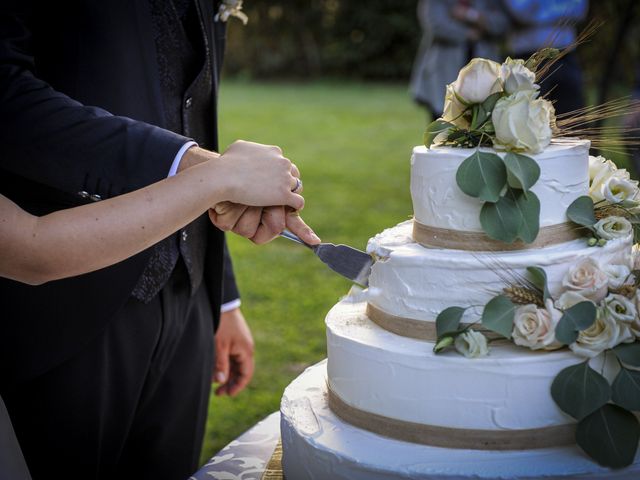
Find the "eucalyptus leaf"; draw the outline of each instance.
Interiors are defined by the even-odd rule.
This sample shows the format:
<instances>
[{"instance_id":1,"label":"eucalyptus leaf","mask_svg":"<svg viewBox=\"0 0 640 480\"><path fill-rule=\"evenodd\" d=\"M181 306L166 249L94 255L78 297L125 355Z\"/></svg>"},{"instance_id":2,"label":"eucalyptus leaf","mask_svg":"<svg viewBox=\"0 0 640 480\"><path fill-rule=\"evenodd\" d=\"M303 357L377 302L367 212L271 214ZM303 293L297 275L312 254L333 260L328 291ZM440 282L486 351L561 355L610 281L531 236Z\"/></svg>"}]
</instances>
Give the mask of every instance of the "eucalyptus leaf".
<instances>
[{"instance_id":1,"label":"eucalyptus leaf","mask_svg":"<svg viewBox=\"0 0 640 480\"><path fill-rule=\"evenodd\" d=\"M522 219L522 215L516 203L512 198L506 197L500 197L496 203L486 202L481 209L479 219L485 233L491 238L507 243L511 243L517 239L520 230Z\"/></svg>"},{"instance_id":2,"label":"eucalyptus leaf","mask_svg":"<svg viewBox=\"0 0 640 480\"><path fill-rule=\"evenodd\" d=\"M612 385L612 400L618 405L630 411L640 411L640 372L635 370L631 370L623 367L621 368Z\"/></svg>"},{"instance_id":3,"label":"eucalyptus leaf","mask_svg":"<svg viewBox=\"0 0 640 480\"><path fill-rule=\"evenodd\" d=\"M488 96L481 104L477 105L476 119L475 124L472 128L481 128L490 117L494 107L497 101L503 94L503 92L497 92Z\"/></svg>"},{"instance_id":4,"label":"eucalyptus leaf","mask_svg":"<svg viewBox=\"0 0 640 480\"><path fill-rule=\"evenodd\" d=\"M481 105L482 109L486 111L487 112L492 112L498 100L503 96L503 92L495 92L487 97L482 103Z\"/></svg>"},{"instance_id":5,"label":"eucalyptus leaf","mask_svg":"<svg viewBox=\"0 0 640 480\"><path fill-rule=\"evenodd\" d=\"M437 337L439 338L446 333L457 331L462 317L465 311L465 308L454 306L445 309L439 313L436 319L436 329Z\"/></svg>"},{"instance_id":6,"label":"eucalyptus leaf","mask_svg":"<svg viewBox=\"0 0 640 480\"><path fill-rule=\"evenodd\" d=\"M537 237L539 230L540 202L537 196L532 191L527 194L523 191L519 191L515 198L515 203L518 213L520 216L520 224L517 236L526 243L532 243Z\"/></svg>"},{"instance_id":7,"label":"eucalyptus leaf","mask_svg":"<svg viewBox=\"0 0 640 480\"><path fill-rule=\"evenodd\" d=\"M545 302L549 299L551 299L551 296L548 287L546 272L543 268L535 266L527 267L527 271L531 274L533 284L543 292L543 301Z\"/></svg>"},{"instance_id":8,"label":"eucalyptus leaf","mask_svg":"<svg viewBox=\"0 0 640 480\"><path fill-rule=\"evenodd\" d=\"M459 167L456 174L456 180L459 187L464 193L472 197L491 202L497 202L503 189L506 184L507 175L505 166L501 158L496 153L483 152L476 148L473 154L464 160Z\"/></svg>"},{"instance_id":9,"label":"eucalyptus leaf","mask_svg":"<svg viewBox=\"0 0 640 480\"><path fill-rule=\"evenodd\" d=\"M566 213L568 218L574 223L588 227L592 226L598 221L595 217L593 200L588 196L580 196L569 205Z\"/></svg>"},{"instance_id":10,"label":"eucalyptus leaf","mask_svg":"<svg viewBox=\"0 0 640 480\"><path fill-rule=\"evenodd\" d=\"M445 132L450 129L454 127L455 125L442 119L438 119L429 124L426 129L423 137L424 143L427 148L431 146L435 138L441 133Z\"/></svg>"},{"instance_id":11,"label":"eucalyptus leaf","mask_svg":"<svg viewBox=\"0 0 640 480\"><path fill-rule=\"evenodd\" d=\"M635 367L640 367L640 342L637 341L632 343L624 343L620 344L613 349L613 351L619 360L624 364L629 365Z\"/></svg>"},{"instance_id":12,"label":"eucalyptus leaf","mask_svg":"<svg viewBox=\"0 0 640 480\"><path fill-rule=\"evenodd\" d=\"M576 431L576 442L587 454L601 465L612 468L621 468L631 465L634 460L640 437L640 424L634 415L621 407L610 404L606 404L579 422Z\"/></svg>"},{"instance_id":13,"label":"eucalyptus leaf","mask_svg":"<svg viewBox=\"0 0 640 480\"><path fill-rule=\"evenodd\" d=\"M585 361L579 364L565 368L555 378L551 386L551 396L560 409L577 420L581 420L607 403L611 397L611 388L605 378L589 366L589 362Z\"/></svg>"},{"instance_id":14,"label":"eucalyptus leaf","mask_svg":"<svg viewBox=\"0 0 640 480\"><path fill-rule=\"evenodd\" d=\"M504 156L503 160L507 169L507 182L509 186L527 191L538 181L540 174L540 168L536 161L527 156L516 153L510 152Z\"/></svg>"},{"instance_id":15,"label":"eucalyptus leaf","mask_svg":"<svg viewBox=\"0 0 640 480\"><path fill-rule=\"evenodd\" d=\"M507 338L511 338L511 334L513 329L513 323L515 312L515 305L510 299L503 295L498 295L488 302L483 311L482 316L482 325L490 330L499 334Z\"/></svg>"},{"instance_id":16,"label":"eucalyptus leaf","mask_svg":"<svg viewBox=\"0 0 640 480\"><path fill-rule=\"evenodd\" d=\"M589 301L584 301L576 304L564 311L556 327L555 334L557 340L566 345L573 343L578 338L579 332L588 328L593 324L596 319L597 310L594 304Z\"/></svg>"}]
</instances>

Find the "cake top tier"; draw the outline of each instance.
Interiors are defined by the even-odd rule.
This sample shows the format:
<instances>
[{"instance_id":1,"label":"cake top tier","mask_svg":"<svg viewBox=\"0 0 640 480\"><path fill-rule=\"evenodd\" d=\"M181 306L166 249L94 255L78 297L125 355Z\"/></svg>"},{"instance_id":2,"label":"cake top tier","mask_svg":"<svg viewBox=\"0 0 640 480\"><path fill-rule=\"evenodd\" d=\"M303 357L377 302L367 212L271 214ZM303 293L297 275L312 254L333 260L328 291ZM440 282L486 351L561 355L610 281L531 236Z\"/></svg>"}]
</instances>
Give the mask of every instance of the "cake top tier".
<instances>
[{"instance_id":1,"label":"cake top tier","mask_svg":"<svg viewBox=\"0 0 640 480\"><path fill-rule=\"evenodd\" d=\"M434 235L449 236L454 232L483 232L480 216L484 203L482 199L469 196L460 189L456 178L461 165L476 149L448 147L442 146L427 148L423 146L414 147L411 163L411 192L415 219L418 224L431 228ZM555 140L541 153L529 155L539 165L540 177L530 190L539 199L539 224L541 228L558 226L567 222L566 210L571 203L579 197L589 193L589 158L588 154L590 142L586 140ZM490 152L504 158L507 152L499 152L490 148L480 148L479 152ZM435 246L444 246L436 242ZM570 240L564 237L561 241Z\"/></svg>"}]
</instances>

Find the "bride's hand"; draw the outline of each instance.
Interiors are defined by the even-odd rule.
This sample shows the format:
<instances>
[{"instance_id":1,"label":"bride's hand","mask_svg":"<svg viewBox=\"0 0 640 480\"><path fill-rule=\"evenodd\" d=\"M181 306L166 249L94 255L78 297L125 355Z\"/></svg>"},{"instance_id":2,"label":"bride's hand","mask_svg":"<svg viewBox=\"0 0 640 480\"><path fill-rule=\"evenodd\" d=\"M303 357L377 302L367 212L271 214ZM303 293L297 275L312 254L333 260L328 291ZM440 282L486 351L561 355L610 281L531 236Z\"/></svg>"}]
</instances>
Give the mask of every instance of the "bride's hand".
<instances>
[{"instance_id":1,"label":"bride's hand","mask_svg":"<svg viewBox=\"0 0 640 480\"><path fill-rule=\"evenodd\" d=\"M299 193L299 171L288 159L283 156L282 150L278 147L243 141L236 141L216 160L216 172L224 180L227 200L234 203L258 207L277 205L289 206L297 210L302 209L304 205L304 199Z\"/></svg>"}]
</instances>

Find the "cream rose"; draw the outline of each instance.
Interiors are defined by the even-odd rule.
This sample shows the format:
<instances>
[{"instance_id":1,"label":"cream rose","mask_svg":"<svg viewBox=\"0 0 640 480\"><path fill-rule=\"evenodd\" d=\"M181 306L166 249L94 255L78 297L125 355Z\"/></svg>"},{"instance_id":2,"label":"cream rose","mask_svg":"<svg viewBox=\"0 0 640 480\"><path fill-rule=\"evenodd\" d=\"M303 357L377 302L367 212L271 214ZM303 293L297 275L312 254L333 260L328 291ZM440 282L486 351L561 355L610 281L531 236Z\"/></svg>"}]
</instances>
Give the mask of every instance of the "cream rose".
<instances>
[{"instance_id":1,"label":"cream rose","mask_svg":"<svg viewBox=\"0 0 640 480\"><path fill-rule=\"evenodd\" d=\"M539 153L550 143L552 135L551 125L555 118L554 109L549 101L536 98L538 92L532 91L519 91L509 96L499 99L496 104L492 113L492 119L495 130L495 142L497 147L501 146L516 150Z\"/></svg>"},{"instance_id":2,"label":"cream rose","mask_svg":"<svg viewBox=\"0 0 640 480\"><path fill-rule=\"evenodd\" d=\"M472 329L470 329L456 337L454 345L458 352L468 358L474 358L488 355L489 352L487 338L481 333Z\"/></svg>"},{"instance_id":3,"label":"cream rose","mask_svg":"<svg viewBox=\"0 0 640 480\"><path fill-rule=\"evenodd\" d=\"M587 299L597 303L604 299L607 294L608 288L608 275L600 269L596 261L591 258L584 258L576 264L571 267L563 279L562 284L568 291L576 292Z\"/></svg>"},{"instance_id":4,"label":"cream rose","mask_svg":"<svg viewBox=\"0 0 640 480\"><path fill-rule=\"evenodd\" d=\"M630 222L625 217L611 216L600 220L593 226L598 236L606 240L610 240L618 238L626 238L632 233L633 228Z\"/></svg>"},{"instance_id":5,"label":"cream rose","mask_svg":"<svg viewBox=\"0 0 640 480\"><path fill-rule=\"evenodd\" d=\"M453 84L449 84L446 88L445 101L442 119L464 129L469 128L470 124L466 118L464 118L463 113L467 108L456 96L453 88Z\"/></svg>"},{"instance_id":6,"label":"cream rose","mask_svg":"<svg viewBox=\"0 0 640 480\"><path fill-rule=\"evenodd\" d=\"M501 75L504 87L504 91L509 95L518 91L534 91L539 89L539 86L535 82L535 73L528 69L525 65L524 60L507 58L507 59L501 66Z\"/></svg>"},{"instance_id":7,"label":"cream rose","mask_svg":"<svg viewBox=\"0 0 640 480\"><path fill-rule=\"evenodd\" d=\"M625 203L623 204L635 203L635 200L638 194L638 182L633 180L629 179L613 174L602 183L601 190L602 197L608 202L612 204ZM617 171L618 175L622 172L626 172L626 170L622 169Z\"/></svg>"},{"instance_id":8,"label":"cream rose","mask_svg":"<svg viewBox=\"0 0 640 480\"><path fill-rule=\"evenodd\" d=\"M613 290L621 288L630 277L631 271L629 267L625 265L607 264L602 267L602 269L608 277L608 289Z\"/></svg>"},{"instance_id":9,"label":"cream rose","mask_svg":"<svg viewBox=\"0 0 640 480\"><path fill-rule=\"evenodd\" d=\"M585 357L592 358L596 356L606 349L614 347L620 343L631 340L632 336L631 329L626 325L619 323L602 308L598 308L596 320L592 326L587 329L580 332L577 340L569 346L572 351L578 355Z\"/></svg>"},{"instance_id":10,"label":"cream rose","mask_svg":"<svg viewBox=\"0 0 640 480\"><path fill-rule=\"evenodd\" d=\"M464 103L471 104L481 103L490 95L502 90L502 86L500 78L500 64L487 59L475 58L470 61L466 66L461 69L456 80L452 85L452 89Z\"/></svg>"},{"instance_id":11,"label":"cream rose","mask_svg":"<svg viewBox=\"0 0 640 480\"><path fill-rule=\"evenodd\" d=\"M631 265L632 269L636 270L640 270L640 244L635 244L632 246L631 261Z\"/></svg>"},{"instance_id":12,"label":"cream rose","mask_svg":"<svg viewBox=\"0 0 640 480\"><path fill-rule=\"evenodd\" d=\"M552 300L547 300L544 308L539 308L535 305L531 304L521 306L516 309L514 320L514 326L512 334L512 338L515 344L529 348L533 350L553 350L564 346L555 339L555 329L559 321L562 316L562 312L554 308Z\"/></svg>"}]
</instances>

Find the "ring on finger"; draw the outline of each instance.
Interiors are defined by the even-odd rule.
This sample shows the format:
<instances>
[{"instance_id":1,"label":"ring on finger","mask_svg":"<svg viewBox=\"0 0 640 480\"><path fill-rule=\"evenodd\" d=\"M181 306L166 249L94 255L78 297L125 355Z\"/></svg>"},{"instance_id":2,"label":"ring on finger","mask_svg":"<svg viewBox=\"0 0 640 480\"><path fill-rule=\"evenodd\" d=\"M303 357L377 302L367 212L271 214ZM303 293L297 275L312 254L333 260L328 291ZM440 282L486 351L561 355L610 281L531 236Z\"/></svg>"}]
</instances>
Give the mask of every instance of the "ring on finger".
<instances>
[{"instance_id":1,"label":"ring on finger","mask_svg":"<svg viewBox=\"0 0 640 480\"><path fill-rule=\"evenodd\" d=\"M295 187L291 190L293 193L297 193L298 192L302 189L303 185L302 181L298 178L296 178L296 183Z\"/></svg>"}]
</instances>

